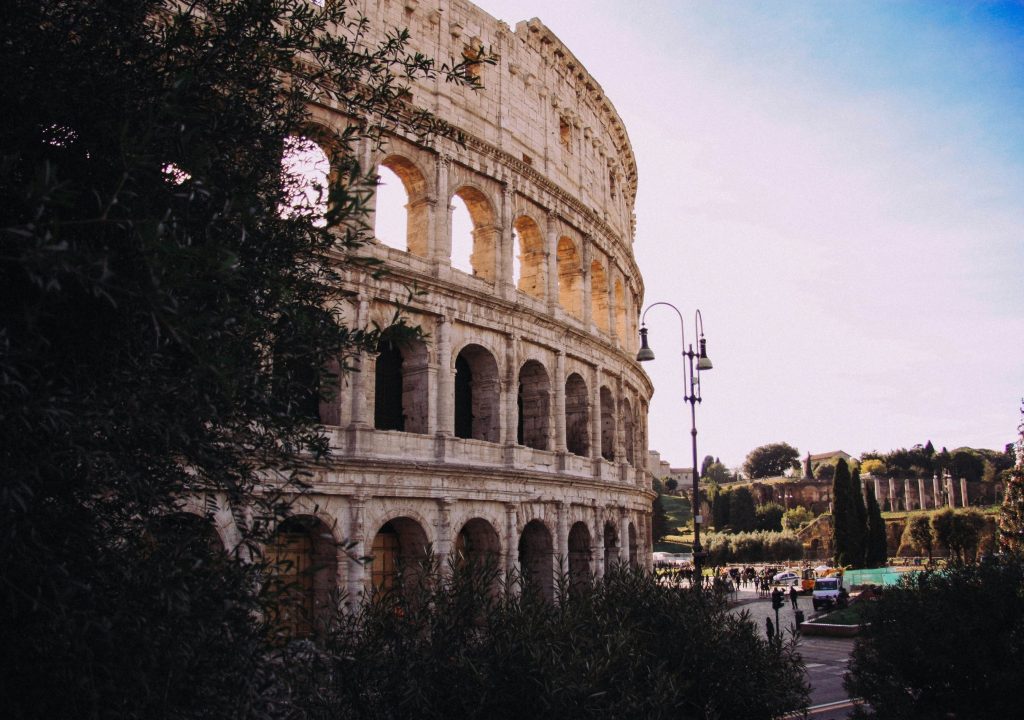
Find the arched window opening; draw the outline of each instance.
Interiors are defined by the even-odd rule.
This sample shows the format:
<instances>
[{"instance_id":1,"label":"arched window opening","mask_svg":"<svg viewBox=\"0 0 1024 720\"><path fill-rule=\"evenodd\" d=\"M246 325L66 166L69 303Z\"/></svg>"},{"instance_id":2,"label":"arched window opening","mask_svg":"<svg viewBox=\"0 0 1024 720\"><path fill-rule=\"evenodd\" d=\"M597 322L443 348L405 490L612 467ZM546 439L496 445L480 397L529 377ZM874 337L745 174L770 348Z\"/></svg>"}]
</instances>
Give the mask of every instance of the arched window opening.
<instances>
[{"instance_id":1,"label":"arched window opening","mask_svg":"<svg viewBox=\"0 0 1024 720\"><path fill-rule=\"evenodd\" d=\"M430 222L430 204L427 195L427 184L422 174L415 164L403 157L393 155L385 158L378 167L378 184L376 190L375 221L375 236L382 244L423 257L428 255L427 239Z\"/></svg>"},{"instance_id":2,"label":"arched window opening","mask_svg":"<svg viewBox=\"0 0 1024 720\"><path fill-rule=\"evenodd\" d=\"M546 292L546 262L543 239L540 229L532 219L526 216L521 216L514 222L514 236L517 241L516 252L517 256L514 265L516 269L515 281L517 289L536 299L544 299Z\"/></svg>"},{"instance_id":3,"label":"arched window opening","mask_svg":"<svg viewBox=\"0 0 1024 720\"><path fill-rule=\"evenodd\" d=\"M284 187L286 200L280 210L281 216L287 218L304 218L310 220L316 228L325 226L329 188L330 164L327 154L316 142L306 137L291 136L285 140L282 161L282 182Z\"/></svg>"},{"instance_id":4,"label":"arched window opening","mask_svg":"<svg viewBox=\"0 0 1024 720\"><path fill-rule=\"evenodd\" d=\"M568 539L568 565L570 584L571 589L578 589L587 586L591 579L591 537L590 532L586 524L582 522L576 522L571 527Z\"/></svg>"},{"instance_id":5,"label":"arched window opening","mask_svg":"<svg viewBox=\"0 0 1024 720\"><path fill-rule=\"evenodd\" d=\"M558 281L559 303L564 310L577 318L582 319L583 315L582 308L583 304L582 297L582 264L575 245L572 240L564 236L559 239L557 249L557 259Z\"/></svg>"},{"instance_id":6,"label":"arched window opening","mask_svg":"<svg viewBox=\"0 0 1024 720\"><path fill-rule=\"evenodd\" d=\"M374 403L374 428L382 430L394 430L415 433L426 433L428 429L428 357L426 345L419 341L413 340L398 342L385 338L381 342L375 365Z\"/></svg>"},{"instance_id":7,"label":"arched window opening","mask_svg":"<svg viewBox=\"0 0 1024 720\"><path fill-rule=\"evenodd\" d=\"M618 533L616 526L613 522L609 521L604 524L604 562L606 572L612 568L619 560L618 548L619 544Z\"/></svg>"},{"instance_id":8,"label":"arched window opening","mask_svg":"<svg viewBox=\"0 0 1024 720\"><path fill-rule=\"evenodd\" d=\"M280 631L288 637L308 637L314 633L317 624L326 620L331 614L331 595L337 586L338 571L335 541L328 528L317 519L306 516L296 516L282 522L268 548L267 557L271 573L271 591L277 594L274 620Z\"/></svg>"},{"instance_id":9,"label":"arched window opening","mask_svg":"<svg viewBox=\"0 0 1024 720\"><path fill-rule=\"evenodd\" d=\"M629 535L628 542L628 552L629 564L634 567L638 565L638 537L636 527L631 521L628 526L628 531Z\"/></svg>"},{"instance_id":10,"label":"arched window opening","mask_svg":"<svg viewBox=\"0 0 1024 720\"><path fill-rule=\"evenodd\" d=\"M621 282L616 280L614 284L614 311L617 337L620 345L624 346L628 343L627 332L627 325L624 288Z\"/></svg>"},{"instance_id":11,"label":"arched window opening","mask_svg":"<svg viewBox=\"0 0 1024 720\"><path fill-rule=\"evenodd\" d=\"M568 451L576 455L587 456L589 452L589 422L588 403L586 383L578 373L572 373L566 381L565 392L565 413L566 443Z\"/></svg>"},{"instance_id":12,"label":"arched window opening","mask_svg":"<svg viewBox=\"0 0 1024 720\"><path fill-rule=\"evenodd\" d=\"M407 583L413 583L419 576L423 562L427 556L427 537L419 523L409 517L399 517L386 522L376 533L371 548L371 581L373 591L377 593L390 591L397 588L399 577Z\"/></svg>"},{"instance_id":13,"label":"arched window opening","mask_svg":"<svg viewBox=\"0 0 1024 720\"><path fill-rule=\"evenodd\" d=\"M377 356L375 371L375 391L374 424L376 429L405 431L405 424L402 403L402 364L403 360L401 352L388 342Z\"/></svg>"},{"instance_id":14,"label":"arched window opening","mask_svg":"<svg viewBox=\"0 0 1024 720\"><path fill-rule=\"evenodd\" d=\"M547 372L541 363L531 359L523 365L520 371L518 396L519 408L519 419L517 435L517 442L522 445L541 450L549 449L550 388Z\"/></svg>"},{"instance_id":15,"label":"arched window opening","mask_svg":"<svg viewBox=\"0 0 1024 720\"><path fill-rule=\"evenodd\" d=\"M519 542L519 560L524 588L524 592L538 592L544 598L550 601L554 600L554 574L552 537L544 523L539 520L532 520L525 526Z\"/></svg>"},{"instance_id":16,"label":"arched window opening","mask_svg":"<svg viewBox=\"0 0 1024 720\"><path fill-rule=\"evenodd\" d=\"M497 269L497 252L499 232L491 204L482 192L472 187L461 187L451 199L452 212L451 233L451 263L454 268L492 282L496 279Z\"/></svg>"},{"instance_id":17,"label":"arched window opening","mask_svg":"<svg viewBox=\"0 0 1024 720\"><path fill-rule=\"evenodd\" d=\"M591 265L591 312L594 323L601 332L609 333L609 297L607 276L604 267L600 262L595 260Z\"/></svg>"},{"instance_id":18,"label":"arched window opening","mask_svg":"<svg viewBox=\"0 0 1024 720\"><path fill-rule=\"evenodd\" d=\"M615 441L615 403L610 389L602 386L600 390L601 432L601 455L606 460L613 461L615 457L614 445Z\"/></svg>"},{"instance_id":19,"label":"arched window opening","mask_svg":"<svg viewBox=\"0 0 1024 720\"><path fill-rule=\"evenodd\" d=\"M468 345L457 356L455 366L454 428L456 437L494 442L500 442L498 367L493 355L480 345Z\"/></svg>"},{"instance_id":20,"label":"arched window opening","mask_svg":"<svg viewBox=\"0 0 1024 720\"><path fill-rule=\"evenodd\" d=\"M631 465L636 465L635 456L635 436L636 432L632 410L628 400L624 400L622 414L623 420L625 460Z\"/></svg>"},{"instance_id":21,"label":"arched window opening","mask_svg":"<svg viewBox=\"0 0 1024 720\"><path fill-rule=\"evenodd\" d=\"M470 520L465 524L457 535L455 549L456 555L459 562L481 566L496 567L500 557L500 542L498 534L488 521L480 518L475 518Z\"/></svg>"}]
</instances>

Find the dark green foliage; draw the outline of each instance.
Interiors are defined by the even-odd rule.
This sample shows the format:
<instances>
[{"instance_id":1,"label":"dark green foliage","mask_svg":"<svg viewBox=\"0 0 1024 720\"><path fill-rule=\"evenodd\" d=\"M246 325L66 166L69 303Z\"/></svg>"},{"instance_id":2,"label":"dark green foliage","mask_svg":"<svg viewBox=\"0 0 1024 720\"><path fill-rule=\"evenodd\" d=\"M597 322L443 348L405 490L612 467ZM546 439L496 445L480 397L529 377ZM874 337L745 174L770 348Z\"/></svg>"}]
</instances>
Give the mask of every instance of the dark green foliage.
<instances>
[{"instance_id":1,"label":"dark green foliage","mask_svg":"<svg viewBox=\"0 0 1024 720\"><path fill-rule=\"evenodd\" d=\"M863 485L860 480L859 469L855 468L850 473L850 502L852 511L851 515L850 538L850 554L853 564L859 566L864 564L867 552L868 538L868 520L863 491Z\"/></svg>"},{"instance_id":2,"label":"dark green foliage","mask_svg":"<svg viewBox=\"0 0 1024 720\"><path fill-rule=\"evenodd\" d=\"M962 562L971 562L976 557L985 524L985 517L975 509L959 509L945 508L932 514L930 521L934 542L946 550L950 559Z\"/></svg>"},{"instance_id":3,"label":"dark green foliage","mask_svg":"<svg viewBox=\"0 0 1024 720\"><path fill-rule=\"evenodd\" d=\"M800 560L803 556L803 545L794 533L786 532L776 532L757 531L748 533L710 533L706 536L704 545L709 555L708 563L712 565L723 565L737 563L770 562Z\"/></svg>"},{"instance_id":4,"label":"dark green foliage","mask_svg":"<svg viewBox=\"0 0 1024 720\"><path fill-rule=\"evenodd\" d=\"M242 1L7 0L0 54L0 243L0 452L4 474L0 503L0 640L5 656L0 704L5 717L267 717L287 715L288 690L257 614L267 599L256 594L259 563L247 565L188 539L209 523L168 530L166 516L175 512L182 497L212 493L236 510L244 541L261 540L269 524L287 510L280 494L252 492L262 472L271 472L282 493L301 492L303 475L328 449L315 423L319 396L328 397L337 378L323 367L342 368L355 351L376 348L380 332L346 328L335 310L339 277L363 239L371 178L363 177L350 148L399 123L417 136L447 130L427 115L407 113L403 88L412 76L466 78L404 51L401 32L380 48L349 42L363 27L343 0L319 8L306 0ZM307 103L314 97L367 120L330 137L335 178L323 227L302 212L281 216L295 183L281 173L286 139L308 131Z\"/></svg>"},{"instance_id":5,"label":"dark green foliage","mask_svg":"<svg viewBox=\"0 0 1024 720\"><path fill-rule=\"evenodd\" d=\"M782 518L785 511L782 505L775 503L769 503L756 506L756 524L755 529L763 531L780 532L783 530L782 523Z\"/></svg>"},{"instance_id":6,"label":"dark green foliage","mask_svg":"<svg viewBox=\"0 0 1024 720\"><path fill-rule=\"evenodd\" d=\"M744 465L744 470L751 479L779 476L783 475L786 471L799 466L799 453L797 449L787 443L783 442L764 445L754 449L747 455Z\"/></svg>"},{"instance_id":7,"label":"dark green foliage","mask_svg":"<svg viewBox=\"0 0 1024 720\"><path fill-rule=\"evenodd\" d=\"M966 478L969 481L981 481L985 470L984 458L979 452L969 448L960 448L952 452L950 471L954 479Z\"/></svg>"},{"instance_id":8,"label":"dark green foliage","mask_svg":"<svg viewBox=\"0 0 1024 720\"><path fill-rule=\"evenodd\" d=\"M886 588L879 602L870 604L867 620L870 624L855 646L845 685L850 695L864 698L870 709L862 706L855 716L897 720L945 718L1007 718L1020 716L1020 689L1024 683L1024 573L1019 557L1014 556L1001 563L956 564L944 570L917 574L906 578L898 588Z\"/></svg>"},{"instance_id":9,"label":"dark green foliage","mask_svg":"<svg viewBox=\"0 0 1024 720\"><path fill-rule=\"evenodd\" d=\"M735 532L748 532L756 529L757 520L754 500L749 488L740 486L729 493L729 524Z\"/></svg>"},{"instance_id":10,"label":"dark green foliage","mask_svg":"<svg viewBox=\"0 0 1024 720\"><path fill-rule=\"evenodd\" d=\"M909 546L914 548L919 552L927 555L930 564L934 550L934 541L929 514L920 512L908 515L901 542L901 546Z\"/></svg>"},{"instance_id":11,"label":"dark green foliage","mask_svg":"<svg viewBox=\"0 0 1024 720\"><path fill-rule=\"evenodd\" d=\"M867 489L866 509L867 513L867 539L865 555L865 567L882 567L887 564L888 552L885 521L882 516L880 507L876 499L873 485L868 484Z\"/></svg>"},{"instance_id":12,"label":"dark green foliage","mask_svg":"<svg viewBox=\"0 0 1024 720\"><path fill-rule=\"evenodd\" d=\"M731 491L719 491L712 497L712 517L713 525L716 530L722 531L730 525L730 505Z\"/></svg>"},{"instance_id":13,"label":"dark green foliage","mask_svg":"<svg viewBox=\"0 0 1024 720\"><path fill-rule=\"evenodd\" d=\"M652 502L652 512L651 525L652 539L655 543L660 542L670 531L661 493L657 494Z\"/></svg>"},{"instance_id":14,"label":"dark green foliage","mask_svg":"<svg viewBox=\"0 0 1024 720\"><path fill-rule=\"evenodd\" d=\"M478 718L492 720L603 718L772 718L807 705L807 690L800 662L792 646L766 643L758 626L711 597L660 585L644 572L617 567L604 581L568 593L565 582L559 604L544 603L531 592L490 594L486 590L497 585L498 574L481 568L456 569L449 581L431 571L407 593L384 596L341 623L324 643L331 659L322 676L309 678L317 716L328 718Z\"/></svg>"},{"instance_id":15,"label":"dark green foliage","mask_svg":"<svg viewBox=\"0 0 1024 720\"><path fill-rule=\"evenodd\" d=\"M849 509L851 504L850 497L849 470L845 460L839 459L833 479L833 535L834 561L837 566L843 566L851 564L851 527L852 519Z\"/></svg>"}]
</instances>

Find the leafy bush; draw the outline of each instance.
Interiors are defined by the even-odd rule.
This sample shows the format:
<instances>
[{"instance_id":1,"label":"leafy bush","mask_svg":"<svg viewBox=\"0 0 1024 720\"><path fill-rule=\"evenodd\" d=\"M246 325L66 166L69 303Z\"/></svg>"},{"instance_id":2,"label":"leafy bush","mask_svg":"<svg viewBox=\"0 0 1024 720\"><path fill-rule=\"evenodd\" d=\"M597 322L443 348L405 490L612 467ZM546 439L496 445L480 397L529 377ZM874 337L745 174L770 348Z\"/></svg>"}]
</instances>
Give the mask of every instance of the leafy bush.
<instances>
[{"instance_id":1,"label":"leafy bush","mask_svg":"<svg viewBox=\"0 0 1024 720\"><path fill-rule=\"evenodd\" d=\"M571 588L563 577L557 605L545 602L527 587L517 592L489 592L506 584L493 569L452 567L449 578L433 569L419 571L420 580L405 591L380 596L353 615L341 619L324 644L329 661L320 675L308 678L314 705L310 714L334 718L422 718L553 719L634 717L651 718L771 718L807 706L808 691L798 654L791 645L769 644L748 616L737 616L712 596L663 586L642 570L614 567L603 582Z\"/></svg>"},{"instance_id":2,"label":"leafy bush","mask_svg":"<svg viewBox=\"0 0 1024 720\"><path fill-rule=\"evenodd\" d=\"M990 718L1019 716L1019 689L1024 681L1024 567L1018 556L974 565L955 563L944 570L923 572L905 577L897 587L887 588L878 602L868 604L865 617L870 624L855 646L845 685L851 696L862 696L869 706L859 708L855 717L906 720L947 717Z\"/></svg>"},{"instance_id":3,"label":"leafy bush","mask_svg":"<svg viewBox=\"0 0 1024 720\"><path fill-rule=\"evenodd\" d=\"M711 565L723 565L732 563L797 560L803 558L803 545L794 534L787 532L774 532L754 531L756 532L731 534L723 533L707 533L705 547L709 555L708 560Z\"/></svg>"}]
</instances>

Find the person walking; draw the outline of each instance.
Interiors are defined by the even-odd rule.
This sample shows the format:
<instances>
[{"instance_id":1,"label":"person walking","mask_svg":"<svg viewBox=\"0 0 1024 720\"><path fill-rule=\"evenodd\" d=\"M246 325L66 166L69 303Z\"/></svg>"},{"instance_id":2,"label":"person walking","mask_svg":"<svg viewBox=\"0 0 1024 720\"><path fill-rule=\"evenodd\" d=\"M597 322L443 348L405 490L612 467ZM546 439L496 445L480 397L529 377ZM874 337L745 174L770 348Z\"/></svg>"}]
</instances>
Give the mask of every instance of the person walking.
<instances>
[{"instance_id":1,"label":"person walking","mask_svg":"<svg viewBox=\"0 0 1024 720\"><path fill-rule=\"evenodd\" d=\"M775 630L771 618L766 616L766 633L769 643L775 639Z\"/></svg>"},{"instance_id":2,"label":"person walking","mask_svg":"<svg viewBox=\"0 0 1024 720\"><path fill-rule=\"evenodd\" d=\"M790 586L789 597L791 602L792 608L795 612L798 608L798 593L795 586Z\"/></svg>"}]
</instances>

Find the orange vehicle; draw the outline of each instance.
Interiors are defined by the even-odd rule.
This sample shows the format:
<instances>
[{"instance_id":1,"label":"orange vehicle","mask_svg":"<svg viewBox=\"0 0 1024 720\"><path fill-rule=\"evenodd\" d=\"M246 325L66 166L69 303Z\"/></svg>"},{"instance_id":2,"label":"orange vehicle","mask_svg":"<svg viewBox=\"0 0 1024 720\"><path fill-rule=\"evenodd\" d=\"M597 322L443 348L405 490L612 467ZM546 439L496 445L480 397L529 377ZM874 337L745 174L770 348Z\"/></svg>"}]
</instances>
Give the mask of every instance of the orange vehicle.
<instances>
[{"instance_id":1,"label":"orange vehicle","mask_svg":"<svg viewBox=\"0 0 1024 720\"><path fill-rule=\"evenodd\" d=\"M814 570L810 567L804 567L801 572L801 579L800 586L801 592L807 593L813 591L816 575Z\"/></svg>"}]
</instances>

